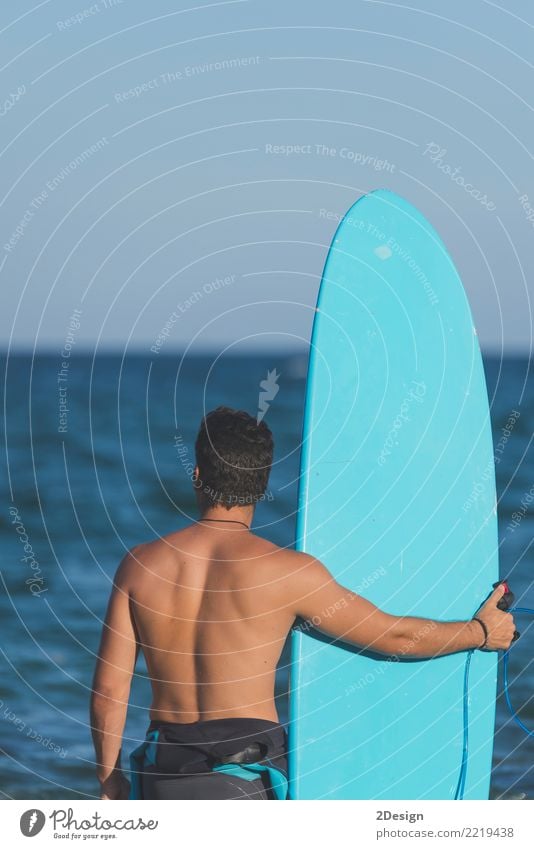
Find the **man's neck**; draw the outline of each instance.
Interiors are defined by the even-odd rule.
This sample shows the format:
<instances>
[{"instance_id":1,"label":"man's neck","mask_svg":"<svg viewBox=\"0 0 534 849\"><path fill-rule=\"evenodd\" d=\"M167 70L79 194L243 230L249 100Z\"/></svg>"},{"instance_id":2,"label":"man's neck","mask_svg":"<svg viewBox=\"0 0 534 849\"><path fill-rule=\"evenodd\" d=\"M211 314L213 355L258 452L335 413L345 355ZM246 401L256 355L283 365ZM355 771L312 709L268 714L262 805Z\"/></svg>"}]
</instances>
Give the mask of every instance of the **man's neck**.
<instances>
[{"instance_id":1,"label":"man's neck","mask_svg":"<svg viewBox=\"0 0 534 849\"><path fill-rule=\"evenodd\" d=\"M234 528L245 527L250 528L253 518L254 510L252 506L247 505L242 507L238 506L227 509L219 507L210 508L202 512L199 521L211 524L215 527L225 528L229 529Z\"/></svg>"}]
</instances>

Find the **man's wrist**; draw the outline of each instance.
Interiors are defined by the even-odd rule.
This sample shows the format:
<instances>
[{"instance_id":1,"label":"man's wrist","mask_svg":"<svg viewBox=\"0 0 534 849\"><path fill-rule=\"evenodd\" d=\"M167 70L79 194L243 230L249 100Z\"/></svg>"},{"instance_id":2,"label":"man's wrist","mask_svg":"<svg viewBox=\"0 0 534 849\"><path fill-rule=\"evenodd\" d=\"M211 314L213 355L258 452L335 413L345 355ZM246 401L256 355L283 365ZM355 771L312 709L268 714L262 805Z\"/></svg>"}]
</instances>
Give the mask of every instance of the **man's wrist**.
<instances>
[{"instance_id":1,"label":"man's wrist","mask_svg":"<svg viewBox=\"0 0 534 849\"><path fill-rule=\"evenodd\" d=\"M114 768L110 771L97 770L97 779L101 785L110 782L116 781L123 777L122 768Z\"/></svg>"},{"instance_id":2,"label":"man's wrist","mask_svg":"<svg viewBox=\"0 0 534 849\"><path fill-rule=\"evenodd\" d=\"M488 630L484 622L478 617L473 617L471 621L471 627L475 629L473 633L474 643L474 648L478 649L482 649L486 647L489 635Z\"/></svg>"}]
</instances>

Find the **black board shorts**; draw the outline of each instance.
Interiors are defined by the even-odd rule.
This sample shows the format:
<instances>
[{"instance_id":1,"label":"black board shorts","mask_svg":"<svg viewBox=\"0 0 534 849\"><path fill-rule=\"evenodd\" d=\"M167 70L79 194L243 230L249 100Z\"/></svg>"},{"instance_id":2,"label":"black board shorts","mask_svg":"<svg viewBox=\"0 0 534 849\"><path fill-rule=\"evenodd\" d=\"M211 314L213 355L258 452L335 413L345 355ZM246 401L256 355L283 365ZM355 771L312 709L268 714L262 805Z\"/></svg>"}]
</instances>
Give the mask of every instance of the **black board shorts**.
<instances>
[{"instance_id":1,"label":"black board shorts","mask_svg":"<svg viewBox=\"0 0 534 849\"><path fill-rule=\"evenodd\" d=\"M212 771L212 765L223 763L242 764L267 762L282 773L287 775L287 741L285 729L279 724L265 720L246 718L233 718L184 724L151 721L147 734L157 730L158 735L152 764L145 763L138 776L142 799L153 800L185 800L248 799L267 800L276 798L271 791L268 774L263 773L253 780L247 780L237 776Z\"/></svg>"}]
</instances>

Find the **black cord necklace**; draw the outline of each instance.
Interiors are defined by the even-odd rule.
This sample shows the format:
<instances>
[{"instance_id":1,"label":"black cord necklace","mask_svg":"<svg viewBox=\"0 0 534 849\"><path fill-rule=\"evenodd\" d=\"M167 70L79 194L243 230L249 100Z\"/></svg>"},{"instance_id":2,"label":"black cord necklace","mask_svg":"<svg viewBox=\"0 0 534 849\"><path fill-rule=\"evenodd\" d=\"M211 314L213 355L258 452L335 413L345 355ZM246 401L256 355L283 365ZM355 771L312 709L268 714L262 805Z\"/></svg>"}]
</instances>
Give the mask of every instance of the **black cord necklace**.
<instances>
[{"instance_id":1,"label":"black cord necklace","mask_svg":"<svg viewBox=\"0 0 534 849\"><path fill-rule=\"evenodd\" d=\"M214 519L204 518L197 521L202 522L224 522L237 524L241 525L247 529L248 531L250 528L246 523L236 520L222 520Z\"/></svg>"}]
</instances>

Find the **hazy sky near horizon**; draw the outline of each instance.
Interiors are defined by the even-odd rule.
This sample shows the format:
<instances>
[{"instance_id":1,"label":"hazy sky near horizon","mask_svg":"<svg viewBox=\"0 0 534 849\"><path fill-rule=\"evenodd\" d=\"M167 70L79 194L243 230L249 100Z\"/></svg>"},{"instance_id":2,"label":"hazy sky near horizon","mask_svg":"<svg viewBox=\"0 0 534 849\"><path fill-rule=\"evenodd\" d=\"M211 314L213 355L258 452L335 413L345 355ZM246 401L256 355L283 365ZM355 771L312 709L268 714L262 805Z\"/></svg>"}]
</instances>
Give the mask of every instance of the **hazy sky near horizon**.
<instances>
[{"instance_id":1,"label":"hazy sky near horizon","mask_svg":"<svg viewBox=\"0 0 534 849\"><path fill-rule=\"evenodd\" d=\"M339 217L364 193L378 187L391 189L414 203L437 228L458 267L471 302L483 349L527 352L531 346L534 263L533 70L534 10L528 0L462 2L351 0L321 3L238 0L186 3L104 0L75 2L13 0L0 6L0 208L1 346L59 351L68 337L76 349L175 350L191 345L191 350L287 347L308 342L322 267Z\"/></svg>"}]
</instances>

